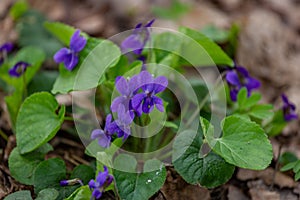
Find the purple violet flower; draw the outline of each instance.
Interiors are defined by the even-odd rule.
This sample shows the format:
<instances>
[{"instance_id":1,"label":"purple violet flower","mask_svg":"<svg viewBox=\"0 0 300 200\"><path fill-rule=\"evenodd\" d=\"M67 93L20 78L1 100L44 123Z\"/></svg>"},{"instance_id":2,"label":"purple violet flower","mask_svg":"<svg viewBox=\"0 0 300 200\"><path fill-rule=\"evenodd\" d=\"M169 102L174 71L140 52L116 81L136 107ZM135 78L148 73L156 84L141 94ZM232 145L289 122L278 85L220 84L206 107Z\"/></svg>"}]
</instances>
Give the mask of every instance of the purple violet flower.
<instances>
[{"instance_id":1,"label":"purple violet flower","mask_svg":"<svg viewBox=\"0 0 300 200\"><path fill-rule=\"evenodd\" d=\"M230 90L230 94L232 101L237 101L237 95L240 90L242 87L246 87L246 88L248 92L247 96L249 97L251 95L251 91L260 87L260 82L256 79L251 77L246 69L240 66L236 66L228 71L226 75L226 79L229 85Z\"/></svg>"},{"instance_id":2,"label":"purple violet flower","mask_svg":"<svg viewBox=\"0 0 300 200\"><path fill-rule=\"evenodd\" d=\"M142 23L137 24L132 34L129 36L122 42L121 47L124 53L131 50L136 54L140 56L144 48L150 37L150 32L149 28L151 27L155 20L153 19L144 26L142 26Z\"/></svg>"},{"instance_id":3,"label":"purple violet flower","mask_svg":"<svg viewBox=\"0 0 300 200\"><path fill-rule=\"evenodd\" d=\"M153 78L153 76L147 71L143 71L140 73L140 77L143 82L141 87L143 91L144 92L135 95L132 99L132 104L133 108L137 110L141 109L145 113L149 113L153 110L154 106L155 105L158 110L162 112L164 111L164 108L162 99L156 96L155 95L163 91L164 91L168 84L168 81L166 77L162 76L158 76L157 78Z\"/></svg>"},{"instance_id":4,"label":"purple violet flower","mask_svg":"<svg viewBox=\"0 0 300 200\"><path fill-rule=\"evenodd\" d=\"M120 104L118 109L117 112L118 118L113 122L112 123L111 128L112 128L114 133L116 133L119 138L124 136L123 140L126 140L131 133L130 126L133 120L132 115L128 109L127 112L123 104Z\"/></svg>"},{"instance_id":5,"label":"purple violet flower","mask_svg":"<svg viewBox=\"0 0 300 200\"><path fill-rule=\"evenodd\" d=\"M79 52L83 50L86 44L87 40L82 36L80 36L80 30L76 30L74 34L72 35L70 43L70 49L66 48L65 47L61 49L54 55L54 59L56 63L61 63L63 62L67 70L72 71L76 65L77 65L79 60L78 56Z\"/></svg>"},{"instance_id":6,"label":"purple violet flower","mask_svg":"<svg viewBox=\"0 0 300 200\"><path fill-rule=\"evenodd\" d=\"M61 180L60 182L60 186L68 186L72 185L79 184L83 186L83 184L82 180L78 179L80 178L74 178L76 179L66 180Z\"/></svg>"},{"instance_id":7,"label":"purple violet flower","mask_svg":"<svg viewBox=\"0 0 300 200\"><path fill-rule=\"evenodd\" d=\"M125 78L121 76L117 77L116 82L116 87L121 96L116 97L113 101L111 105L111 111L113 112L117 112L118 109L120 104L124 105L126 111L129 110L132 118L134 118L134 114L132 105L131 98L136 94L138 89L139 89L139 84L140 80L139 79L139 75L134 75L134 76L126 80ZM137 113L138 116L142 115L140 114L142 113Z\"/></svg>"},{"instance_id":8,"label":"purple violet flower","mask_svg":"<svg viewBox=\"0 0 300 200\"><path fill-rule=\"evenodd\" d=\"M282 109L284 117L284 120L287 122L291 121L295 119L298 119L298 116L295 111L296 111L296 106L292 103L291 103L285 94L282 94L281 96L283 103Z\"/></svg>"},{"instance_id":9,"label":"purple violet flower","mask_svg":"<svg viewBox=\"0 0 300 200\"><path fill-rule=\"evenodd\" d=\"M107 115L104 130L98 129L93 130L91 134L91 139L98 139L98 144L103 147L106 148L110 147L111 141L111 135L115 132L111 132L113 131L111 127L112 122L112 116L111 114Z\"/></svg>"},{"instance_id":10,"label":"purple violet flower","mask_svg":"<svg viewBox=\"0 0 300 200\"><path fill-rule=\"evenodd\" d=\"M4 60L7 56L7 54L13 50L13 44L8 42L9 43L5 43L1 46L0 47L0 66L4 61Z\"/></svg>"},{"instance_id":11,"label":"purple violet flower","mask_svg":"<svg viewBox=\"0 0 300 200\"><path fill-rule=\"evenodd\" d=\"M113 176L108 173L108 169L105 165L104 167L104 171L103 172L99 171L98 176L97 174L96 180L90 180L88 184L90 189L93 190L91 200L94 196L95 199L99 199L102 195L103 191L105 190L105 188L109 186L113 180Z\"/></svg>"},{"instance_id":12,"label":"purple violet flower","mask_svg":"<svg viewBox=\"0 0 300 200\"><path fill-rule=\"evenodd\" d=\"M9 70L9 75L12 77L19 77L26 71L27 67L31 66L30 65L29 63L23 62L22 61L17 63Z\"/></svg>"},{"instance_id":13,"label":"purple violet flower","mask_svg":"<svg viewBox=\"0 0 300 200\"><path fill-rule=\"evenodd\" d=\"M60 182L60 186L68 186L69 184L68 180L61 180Z\"/></svg>"}]
</instances>

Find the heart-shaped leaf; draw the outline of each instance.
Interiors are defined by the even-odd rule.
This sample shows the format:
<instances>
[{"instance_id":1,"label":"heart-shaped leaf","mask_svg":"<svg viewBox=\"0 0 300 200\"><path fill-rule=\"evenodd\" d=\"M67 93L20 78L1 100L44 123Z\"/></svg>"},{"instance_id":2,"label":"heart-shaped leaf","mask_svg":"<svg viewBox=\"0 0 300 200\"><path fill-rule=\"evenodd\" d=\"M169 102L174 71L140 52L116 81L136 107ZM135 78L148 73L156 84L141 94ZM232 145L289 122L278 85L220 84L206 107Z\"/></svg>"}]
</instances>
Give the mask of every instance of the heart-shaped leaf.
<instances>
[{"instance_id":1,"label":"heart-shaped leaf","mask_svg":"<svg viewBox=\"0 0 300 200\"><path fill-rule=\"evenodd\" d=\"M42 190L46 188L55 188L60 189L61 187L59 184L61 180L65 179L66 177L66 168L65 164L63 160L59 158L51 158L40 163L37 167L34 173L34 183L35 193L39 193Z\"/></svg>"},{"instance_id":2,"label":"heart-shaped leaf","mask_svg":"<svg viewBox=\"0 0 300 200\"><path fill-rule=\"evenodd\" d=\"M19 199L26 200L32 200L31 194L29 190L22 190L24 191L19 191L11 194L4 198L4 200L15 200Z\"/></svg>"},{"instance_id":3,"label":"heart-shaped leaf","mask_svg":"<svg viewBox=\"0 0 300 200\"><path fill-rule=\"evenodd\" d=\"M59 107L59 106L55 98L49 93L45 92L36 93L27 98L22 105L19 112L17 119L16 127L16 131L17 145L19 149L21 154L25 154L34 150L46 143L55 136L56 133L59 129L64 120L65 108L64 106Z\"/></svg>"},{"instance_id":4,"label":"heart-shaped leaf","mask_svg":"<svg viewBox=\"0 0 300 200\"><path fill-rule=\"evenodd\" d=\"M257 170L261 170L266 168L270 163L273 157L272 147L263 129L256 123L241 117L235 116L228 116L221 122L221 126L223 133L222 137L218 138L214 137L214 131L204 131L205 137L209 145L213 150L215 152L224 158L227 162L242 168ZM203 118L200 119L202 126L211 126L207 120Z\"/></svg>"},{"instance_id":5,"label":"heart-shaped leaf","mask_svg":"<svg viewBox=\"0 0 300 200\"><path fill-rule=\"evenodd\" d=\"M205 187L212 188L220 185L224 183L230 179L234 171L235 167L227 162L221 157L213 152L209 152L207 155L201 156L200 149L203 144L202 135L201 131L197 133L190 130L186 130L178 135L175 139L173 146L174 152L172 158L174 166L177 172L189 183L194 184L198 183Z\"/></svg>"},{"instance_id":6,"label":"heart-shaped leaf","mask_svg":"<svg viewBox=\"0 0 300 200\"><path fill-rule=\"evenodd\" d=\"M145 172L141 173L137 173L127 172L134 170L137 166L136 167L137 162L132 156L129 161L129 155L125 156L121 154L115 159L117 160L116 164L116 168L122 168L123 164L127 163L122 170L128 170L126 171L122 171L115 169L114 174L115 179L117 188L121 199L138 200L147 200L153 195L163 186L166 176L166 169L160 161L156 160L149 160L145 163L144 168ZM133 161L133 160L136 162L129 162L130 160Z\"/></svg>"},{"instance_id":7,"label":"heart-shaped leaf","mask_svg":"<svg viewBox=\"0 0 300 200\"><path fill-rule=\"evenodd\" d=\"M196 30L191 29L184 27L180 27L179 31L187 36L189 38L183 38L185 42L182 46L182 52L181 56L191 64L194 66L205 66L224 65L233 66L233 63L234 64L232 60L219 46L210 39L200 32Z\"/></svg>"},{"instance_id":8,"label":"heart-shaped leaf","mask_svg":"<svg viewBox=\"0 0 300 200\"><path fill-rule=\"evenodd\" d=\"M9 160L8 162L10 171L12 176L21 183L29 185L33 185L33 175L34 171L39 163L44 159L45 154L49 151L53 149L50 144L47 144L34 151L27 154L21 155L19 151L18 147L14 148L10 155Z\"/></svg>"},{"instance_id":9,"label":"heart-shaped leaf","mask_svg":"<svg viewBox=\"0 0 300 200\"><path fill-rule=\"evenodd\" d=\"M52 188L46 188L48 189L44 189L39 192L37 198L34 200L56 200L56 198L57 198L59 194L58 191Z\"/></svg>"}]
</instances>

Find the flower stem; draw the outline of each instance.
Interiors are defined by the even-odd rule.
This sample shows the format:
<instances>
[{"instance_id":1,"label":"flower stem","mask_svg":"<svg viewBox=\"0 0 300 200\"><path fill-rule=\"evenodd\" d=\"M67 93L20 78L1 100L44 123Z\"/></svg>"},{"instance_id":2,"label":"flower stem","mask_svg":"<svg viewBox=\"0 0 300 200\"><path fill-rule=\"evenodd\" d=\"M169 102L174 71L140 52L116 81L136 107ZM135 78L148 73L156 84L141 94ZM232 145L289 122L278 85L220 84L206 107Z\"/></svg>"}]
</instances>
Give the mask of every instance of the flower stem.
<instances>
[{"instance_id":1,"label":"flower stem","mask_svg":"<svg viewBox=\"0 0 300 200\"><path fill-rule=\"evenodd\" d=\"M196 110L194 112L191 116L187 123L186 122L186 127L188 127L193 121L198 115L199 117L199 113L202 108L209 99L210 95L209 91L200 103ZM221 77L219 77L214 85L213 90L211 91L216 91L218 89L219 85L222 82L224 75L225 77L226 71L221 74Z\"/></svg>"},{"instance_id":2,"label":"flower stem","mask_svg":"<svg viewBox=\"0 0 300 200\"><path fill-rule=\"evenodd\" d=\"M64 118L65 121L70 121L75 122L73 123L79 122L83 124L90 124L88 122L83 120L79 119L76 118L76 119L72 117L66 116Z\"/></svg>"},{"instance_id":3,"label":"flower stem","mask_svg":"<svg viewBox=\"0 0 300 200\"><path fill-rule=\"evenodd\" d=\"M24 101L27 96L28 95L27 90L26 78L26 74L24 72L22 77L23 81L23 87L24 91L23 95L23 99Z\"/></svg>"},{"instance_id":4,"label":"flower stem","mask_svg":"<svg viewBox=\"0 0 300 200\"><path fill-rule=\"evenodd\" d=\"M8 141L8 137L0 128L0 135L4 140Z\"/></svg>"}]
</instances>

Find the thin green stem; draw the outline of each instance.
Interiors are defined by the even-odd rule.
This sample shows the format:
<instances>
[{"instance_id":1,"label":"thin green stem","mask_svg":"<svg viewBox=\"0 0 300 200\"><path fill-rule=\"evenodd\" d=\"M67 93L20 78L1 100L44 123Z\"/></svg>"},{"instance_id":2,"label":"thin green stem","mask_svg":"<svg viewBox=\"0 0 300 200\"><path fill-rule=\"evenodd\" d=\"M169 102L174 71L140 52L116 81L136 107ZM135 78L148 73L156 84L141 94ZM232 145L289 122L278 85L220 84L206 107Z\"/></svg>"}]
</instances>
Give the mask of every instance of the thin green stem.
<instances>
[{"instance_id":1,"label":"thin green stem","mask_svg":"<svg viewBox=\"0 0 300 200\"><path fill-rule=\"evenodd\" d=\"M26 76L26 75L24 72L22 77L23 81L23 87L24 91L23 96L23 100L27 97L28 93L27 92Z\"/></svg>"},{"instance_id":2,"label":"thin green stem","mask_svg":"<svg viewBox=\"0 0 300 200\"><path fill-rule=\"evenodd\" d=\"M74 119L73 117L65 116L64 119L66 121L79 122L83 124L89 124L89 123L83 120L79 119Z\"/></svg>"},{"instance_id":3,"label":"thin green stem","mask_svg":"<svg viewBox=\"0 0 300 200\"><path fill-rule=\"evenodd\" d=\"M198 115L199 117L199 113L202 108L209 99L210 95L209 91L200 103L196 110L194 112L191 116L189 120L186 124L186 127L188 127L193 121ZM224 76L226 72L223 72L214 85L214 87L212 91L218 90L216 89L220 86L219 85L223 79Z\"/></svg>"},{"instance_id":4,"label":"thin green stem","mask_svg":"<svg viewBox=\"0 0 300 200\"><path fill-rule=\"evenodd\" d=\"M168 153L161 155L163 156L158 156L159 161L160 160L163 160L173 155L171 154L174 152L171 151L167 152Z\"/></svg>"},{"instance_id":5,"label":"thin green stem","mask_svg":"<svg viewBox=\"0 0 300 200\"><path fill-rule=\"evenodd\" d=\"M0 128L0 135L4 140L8 141L8 137Z\"/></svg>"},{"instance_id":6,"label":"thin green stem","mask_svg":"<svg viewBox=\"0 0 300 200\"><path fill-rule=\"evenodd\" d=\"M64 119L66 121L74 121L74 118L73 117L65 116Z\"/></svg>"}]
</instances>

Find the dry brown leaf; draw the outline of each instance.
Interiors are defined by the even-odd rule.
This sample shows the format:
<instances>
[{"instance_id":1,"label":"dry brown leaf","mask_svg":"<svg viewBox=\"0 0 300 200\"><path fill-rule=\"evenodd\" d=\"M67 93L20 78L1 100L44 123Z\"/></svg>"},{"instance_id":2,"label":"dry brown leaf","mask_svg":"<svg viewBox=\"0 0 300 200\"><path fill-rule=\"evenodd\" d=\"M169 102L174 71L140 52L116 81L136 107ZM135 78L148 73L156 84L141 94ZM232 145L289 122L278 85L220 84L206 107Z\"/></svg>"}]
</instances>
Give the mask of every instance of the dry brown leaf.
<instances>
[{"instance_id":1,"label":"dry brown leaf","mask_svg":"<svg viewBox=\"0 0 300 200\"><path fill-rule=\"evenodd\" d=\"M261 171L257 171L244 169L239 169L237 176L237 178L244 181L248 180L252 180L258 178L262 179L266 185L271 185L273 181L274 168L268 168L266 169ZM280 172L276 172L274 183L275 184L281 188L285 187L292 188L296 186L297 184L292 178Z\"/></svg>"},{"instance_id":2,"label":"dry brown leaf","mask_svg":"<svg viewBox=\"0 0 300 200\"><path fill-rule=\"evenodd\" d=\"M249 198L238 188L232 185L230 185L228 189L228 196L227 194L228 200L249 200Z\"/></svg>"},{"instance_id":3,"label":"dry brown leaf","mask_svg":"<svg viewBox=\"0 0 300 200\"><path fill-rule=\"evenodd\" d=\"M251 188L249 191L252 200L280 200L280 194L278 192L274 191L269 191L264 189L258 188Z\"/></svg>"}]
</instances>

